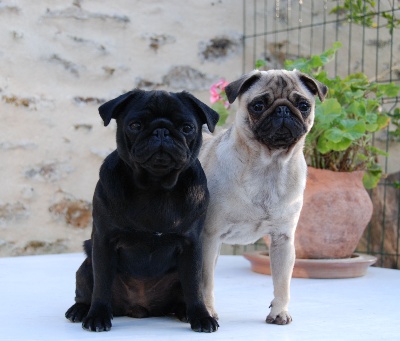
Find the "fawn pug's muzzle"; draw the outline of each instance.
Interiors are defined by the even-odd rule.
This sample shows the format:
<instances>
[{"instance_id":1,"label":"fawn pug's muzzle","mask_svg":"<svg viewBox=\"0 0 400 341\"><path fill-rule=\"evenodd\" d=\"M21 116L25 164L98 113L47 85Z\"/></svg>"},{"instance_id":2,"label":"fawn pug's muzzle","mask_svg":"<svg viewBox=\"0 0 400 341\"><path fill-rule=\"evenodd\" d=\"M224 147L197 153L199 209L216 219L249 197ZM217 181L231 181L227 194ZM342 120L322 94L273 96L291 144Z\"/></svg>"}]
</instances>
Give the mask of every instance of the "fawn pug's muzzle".
<instances>
[{"instance_id":1,"label":"fawn pug's muzzle","mask_svg":"<svg viewBox=\"0 0 400 341\"><path fill-rule=\"evenodd\" d=\"M307 118L310 113L311 105L304 101L300 102L297 107L291 104L281 100L279 103L271 108L267 108L261 99L257 99L248 105L248 111L253 123L252 129L258 141L264 144L270 149L289 148L298 142L301 137L307 133L307 126L304 120Z\"/></svg>"}]
</instances>

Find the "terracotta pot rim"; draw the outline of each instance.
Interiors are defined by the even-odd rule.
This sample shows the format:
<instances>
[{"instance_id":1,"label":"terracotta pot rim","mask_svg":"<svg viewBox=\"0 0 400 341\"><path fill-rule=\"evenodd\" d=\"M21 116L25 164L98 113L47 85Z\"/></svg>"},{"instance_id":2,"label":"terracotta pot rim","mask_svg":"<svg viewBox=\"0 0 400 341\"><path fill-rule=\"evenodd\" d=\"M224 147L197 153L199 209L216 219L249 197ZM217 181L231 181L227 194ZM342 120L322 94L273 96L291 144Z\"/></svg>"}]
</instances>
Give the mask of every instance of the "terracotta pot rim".
<instances>
[{"instance_id":1,"label":"terracotta pot rim","mask_svg":"<svg viewBox=\"0 0 400 341\"><path fill-rule=\"evenodd\" d=\"M292 277L297 278L335 279L360 277L365 275L369 266L375 263L377 259L375 256L368 255L366 254L354 253L353 257L337 259L296 259L293 271ZM256 251L254 252L244 253L243 256L250 262L252 271L258 273L271 275L270 259L266 251Z\"/></svg>"},{"instance_id":2,"label":"terracotta pot rim","mask_svg":"<svg viewBox=\"0 0 400 341\"><path fill-rule=\"evenodd\" d=\"M366 170L362 170L346 171L336 171L328 169L321 168L317 168L312 166L307 166L307 168L319 171L323 171L335 173L364 173L365 171Z\"/></svg>"},{"instance_id":3,"label":"terracotta pot rim","mask_svg":"<svg viewBox=\"0 0 400 341\"><path fill-rule=\"evenodd\" d=\"M326 263L333 262L335 263L340 262L344 262L342 263L349 262L353 263L358 262L364 262L367 260L376 260L376 257L371 255L356 252L351 255L351 257L341 258L300 258L296 257L296 262L322 263ZM253 255L262 258L269 259L269 255L268 251L254 251L252 252L244 253L244 255L252 257Z\"/></svg>"}]
</instances>

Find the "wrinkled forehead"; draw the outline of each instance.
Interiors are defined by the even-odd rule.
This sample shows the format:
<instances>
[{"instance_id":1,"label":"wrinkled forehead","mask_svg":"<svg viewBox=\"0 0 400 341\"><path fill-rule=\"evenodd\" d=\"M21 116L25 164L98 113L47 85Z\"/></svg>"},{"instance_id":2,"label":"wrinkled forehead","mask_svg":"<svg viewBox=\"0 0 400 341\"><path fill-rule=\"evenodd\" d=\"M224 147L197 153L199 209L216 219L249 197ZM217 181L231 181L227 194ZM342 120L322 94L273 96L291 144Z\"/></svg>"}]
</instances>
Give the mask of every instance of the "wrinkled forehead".
<instances>
[{"instance_id":1,"label":"wrinkled forehead","mask_svg":"<svg viewBox=\"0 0 400 341\"><path fill-rule=\"evenodd\" d=\"M173 114L180 113L184 112L185 110L183 103L177 99L177 98L174 94L163 91L149 91L138 99L133 100L128 104L127 109L128 113L136 113L145 112L149 115L151 114L154 116L173 116Z\"/></svg>"},{"instance_id":2,"label":"wrinkled forehead","mask_svg":"<svg viewBox=\"0 0 400 341\"><path fill-rule=\"evenodd\" d=\"M263 72L259 80L253 84L250 91L252 99L256 96L268 93L268 94L274 98L289 98L295 95L305 97L311 101L314 102L314 97L311 93L300 80L296 74L296 73L284 71L285 70L273 70Z\"/></svg>"},{"instance_id":3,"label":"wrinkled forehead","mask_svg":"<svg viewBox=\"0 0 400 341\"><path fill-rule=\"evenodd\" d=\"M177 94L164 91L157 91L148 92L138 99L135 99L130 102L125 110L125 114L120 119L127 123L135 119L139 120L143 123L150 122L157 119L161 119L169 121L175 124L180 124L183 122L190 122L194 123L200 121L200 119L193 108L189 107L179 99Z\"/></svg>"},{"instance_id":4,"label":"wrinkled forehead","mask_svg":"<svg viewBox=\"0 0 400 341\"><path fill-rule=\"evenodd\" d=\"M155 112L164 112L164 113L183 110L183 105L182 104L173 93L168 92L159 90L152 90L148 94L143 100L141 106Z\"/></svg>"}]
</instances>

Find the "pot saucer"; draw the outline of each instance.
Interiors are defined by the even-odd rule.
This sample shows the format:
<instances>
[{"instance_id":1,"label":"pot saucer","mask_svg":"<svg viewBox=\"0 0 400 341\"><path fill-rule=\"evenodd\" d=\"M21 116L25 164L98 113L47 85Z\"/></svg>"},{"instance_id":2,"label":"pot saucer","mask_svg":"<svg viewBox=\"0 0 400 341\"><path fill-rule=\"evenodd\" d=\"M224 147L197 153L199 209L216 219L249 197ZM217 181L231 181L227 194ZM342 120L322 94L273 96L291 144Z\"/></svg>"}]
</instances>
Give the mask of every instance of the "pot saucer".
<instances>
[{"instance_id":1,"label":"pot saucer","mask_svg":"<svg viewBox=\"0 0 400 341\"><path fill-rule=\"evenodd\" d=\"M319 278L323 279L344 278L351 278L365 276L368 267L376 262L377 258L373 256L364 254L354 253L351 258L337 259L296 259L292 277L297 278ZM244 253L243 255L251 264L251 270L258 273L271 275L269 252L263 251L256 251L254 252Z\"/></svg>"}]
</instances>

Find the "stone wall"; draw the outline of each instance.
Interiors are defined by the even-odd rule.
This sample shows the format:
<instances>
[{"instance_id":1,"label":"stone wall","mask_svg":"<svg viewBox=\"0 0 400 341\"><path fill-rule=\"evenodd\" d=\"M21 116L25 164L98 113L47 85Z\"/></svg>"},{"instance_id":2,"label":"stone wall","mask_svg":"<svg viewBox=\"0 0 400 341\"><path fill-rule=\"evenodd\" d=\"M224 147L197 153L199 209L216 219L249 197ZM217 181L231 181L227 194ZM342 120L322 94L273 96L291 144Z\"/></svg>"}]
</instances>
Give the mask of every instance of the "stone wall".
<instances>
[{"instance_id":1,"label":"stone wall","mask_svg":"<svg viewBox=\"0 0 400 341\"><path fill-rule=\"evenodd\" d=\"M233 80L241 74L242 0L190 0L184 1L94 0L6 0L0 2L0 111L1 123L0 146L0 256L80 251L82 242L91 235L91 199L101 163L104 157L115 148L115 125L104 127L96 108L102 103L136 87L147 89L162 88L172 91L189 90L207 103L209 86L223 76Z\"/></svg>"}]
</instances>

